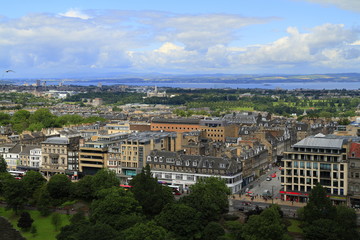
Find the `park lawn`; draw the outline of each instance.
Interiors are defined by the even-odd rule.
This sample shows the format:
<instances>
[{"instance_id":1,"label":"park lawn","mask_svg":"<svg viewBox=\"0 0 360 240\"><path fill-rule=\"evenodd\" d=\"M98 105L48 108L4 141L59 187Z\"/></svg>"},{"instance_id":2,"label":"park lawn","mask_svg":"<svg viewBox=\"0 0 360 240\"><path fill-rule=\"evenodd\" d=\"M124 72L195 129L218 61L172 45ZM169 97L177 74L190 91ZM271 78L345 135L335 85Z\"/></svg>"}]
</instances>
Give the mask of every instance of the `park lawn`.
<instances>
[{"instance_id":1,"label":"park lawn","mask_svg":"<svg viewBox=\"0 0 360 240\"><path fill-rule=\"evenodd\" d=\"M42 217L38 211L34 210L28 210L28 212L32 215L30 216L34 219L33 226L36 226L37 230L37 233L35 237L29 232L24 232L20 231L23 236L27 239L29 240L33 239L40 240L56 240L56 235L61 231L55 231L54 227L51 223L51 215L50 215L46 217ZM16 225L18 220L20 216L15 216L14 212L11 210L7 211L6 212L4 208L0 208L0 216L2 216L8 219L16 229L20 230L19 229ZM61 218L61 227L69 224L69 218L70 216L64 214L60 214Z\"/></svg>"},{"instance_id":2,"label":"park lawn","mask_svg":"<svg viewBox=\"0 0 360 240\"><path fill-rule=\"evenodd\" d=\"M303 232L299 225L302 223L298 220L290 219L289 220L291 223L291 225L287 228L288 232L299 233L303 233Z\"/></svg>"}]
</instances>

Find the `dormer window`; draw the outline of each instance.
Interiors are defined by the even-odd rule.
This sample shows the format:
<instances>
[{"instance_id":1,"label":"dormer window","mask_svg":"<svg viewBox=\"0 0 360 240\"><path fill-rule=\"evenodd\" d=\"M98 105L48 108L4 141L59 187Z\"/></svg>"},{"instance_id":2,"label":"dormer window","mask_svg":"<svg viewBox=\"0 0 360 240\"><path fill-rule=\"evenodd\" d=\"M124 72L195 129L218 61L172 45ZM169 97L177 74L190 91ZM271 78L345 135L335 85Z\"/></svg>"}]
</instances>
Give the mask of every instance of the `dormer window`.
<instances>
[{"instance_id":1,"label":"dormer window","mask_svg":"<svg viewBox=\"0 0 360 240\"><path fill-rule=\"evenodd\" d=\"M197 166L197 161L194 161L193 164L193 166Z\"/></svg>"},{"instance_id":2,"label":"dormer window","mask_svg":"<svg viewBox=\"0 0 360 240\"><path fill-rule=\"evenodd\" d=\"M163 157L159 157L159 162L163 162Z\"/></svg>"},{"instance_id":3,"label":"dormer window","mask_svg":"<svg viewBox=\"0 0 360 240\"><path fill-rule=\"evenodd\" d=\"M181 161L179 160L177 160L176 163L176 165L181 165Z\"/></svg>"},{"instance_id":4,"label":"dormer window","mask_svg":"<svg viewBox=\"0 0 360 240\"><path fill-rule=\"evenodd\" d=\"M147 159L148 162L151 162L151 156L148 156Z\"/></svg>"},{"instance_id":5,"label":"dormer window","mask_svg":"<svg viewBox=\"0 0 360 240\"><path fill-rule=\"evenodd\" d=\"M224 163L220 163L219 166L221 168L225 168L225 164Z\"/></svg>"},{"instance_id":6,"label":"dormer window","mask_svg":"<svg viewBox=\"0 0 360 240\"><path fill-rule=\"evenodd\" d=\"M157 162L158 160L157 156L154 157L154 162Z\"/></svg>"},{"instance_id":7,"label":"dormer window","mask_svg":"<svg viewBox=\"0 0 360 240\"><path fill-rule=\"evenodd\" d=\"M188 166L190 165L190 161L188 160L186 160L185 165Z\"/></svg>"}]
</instances>

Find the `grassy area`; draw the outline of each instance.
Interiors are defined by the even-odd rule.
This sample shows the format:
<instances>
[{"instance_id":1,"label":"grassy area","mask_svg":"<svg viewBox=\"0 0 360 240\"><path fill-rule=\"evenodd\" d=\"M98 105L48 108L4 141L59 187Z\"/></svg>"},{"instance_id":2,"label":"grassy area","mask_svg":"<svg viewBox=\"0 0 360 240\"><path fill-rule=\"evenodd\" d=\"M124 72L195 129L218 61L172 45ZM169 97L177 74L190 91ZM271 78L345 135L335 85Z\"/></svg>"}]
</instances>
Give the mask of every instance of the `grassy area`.
<instances>
[{"instance_id":1,"label":"grassy area","mask_svg":"<svg viewBox=\"0 0 360 240\"><path fill-rule=\"evenodd\" d=\"M230 110L235 111L252 111L255 109L252 107L233 107L235 108L230 108Z\"/></svg>"},{"instance_id":2,"label":"grassy area","mask_svg":"<svg viewBox=\"0 0 360 240\"><path fill-rule=\"evenodd\" d=\"M59 232L60 231L55 231L54 227L51 223L51 215L46 217L42 217L38 211L32 210L27 211L30 213L32 218L34 219L33 226L36 226L37 230L37 232L36 236L34 236L29 232L21 232L24 237L29 240L33 239L40 240L56 240L56 236ZM14 212L10 210L6 212L4 208L0 208L0 216L2 216L8 219L16 229L20 230L19 229L16 225L19 218L19 216L15 216ZM64 226L69 224L69 218L70 216L64 214L60 214L61 218L62 225L60 226Z\"/></svg>"},{"instance_id":3,"label":"grassy area","mask_svg":"<svg viewBox=\"0 0 360 240\"><path fill-rule=\"evenodd\" d=\"M299 233L303 233L302 229L299 226L301 222L298 220L290 219L288 220L292 223L291 224L288 228L288 230L287 228L288 232Z\"/></svg>"}]
</instances>

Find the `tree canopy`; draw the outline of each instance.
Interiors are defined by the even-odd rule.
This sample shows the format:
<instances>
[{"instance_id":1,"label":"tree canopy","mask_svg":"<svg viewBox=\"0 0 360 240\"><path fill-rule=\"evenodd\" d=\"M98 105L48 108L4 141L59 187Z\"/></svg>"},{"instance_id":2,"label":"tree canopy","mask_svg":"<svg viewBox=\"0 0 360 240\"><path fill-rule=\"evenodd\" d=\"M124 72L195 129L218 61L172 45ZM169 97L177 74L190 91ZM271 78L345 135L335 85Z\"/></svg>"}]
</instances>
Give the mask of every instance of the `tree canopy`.
<instances>
[{"instance_id":1,"label":"tree canopy","mask_svg":"<svg viewBox=\"0 0 360 240\"><path fill-rule=\"evenodd\" d=\"M133 192L135 197L142 207L145 215L150 216L154 216L160 213L166 204L174 202L174 198L171 189L158 183L157 179L152 177L150 168L148 165L142 169L141 173L137 175L131 180L130 185L132 185L131 191Z\"/></svg>"},{"instance_id":2,"label":"tree canopy","mask_svg":"<svg viewBox=\"0 0 360 240\"><path fill-rule=\"evenodd\" d=\"M228 196L230 193L230 189L226 185L224 181L218 178L214 177L200 179L196 184L190 186L190 195L183 197L182 201L187 205L193 208L201 213L201 220L205 223L218 220L220 217L220 215L228 211L228 204L229 206Z\"/></svg>"}]
</instances>

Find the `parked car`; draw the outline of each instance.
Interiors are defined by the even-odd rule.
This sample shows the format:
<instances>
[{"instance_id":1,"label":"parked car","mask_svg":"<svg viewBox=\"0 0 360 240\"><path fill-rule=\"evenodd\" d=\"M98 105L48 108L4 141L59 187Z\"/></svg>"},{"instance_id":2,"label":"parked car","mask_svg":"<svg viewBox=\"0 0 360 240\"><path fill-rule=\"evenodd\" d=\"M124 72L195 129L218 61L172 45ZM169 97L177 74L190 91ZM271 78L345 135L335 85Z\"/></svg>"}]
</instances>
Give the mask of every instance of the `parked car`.
<instances>
[{"instance_id":1,"label":"parked car","mask_svg":"<svg viewBox=\"0 0 360 240\"><path fill-rule=\"evenodd\" d=\"M271 181L273 179L271 177L267 177L266 180L267 181Z\"/></svg>"}]
</instances>

